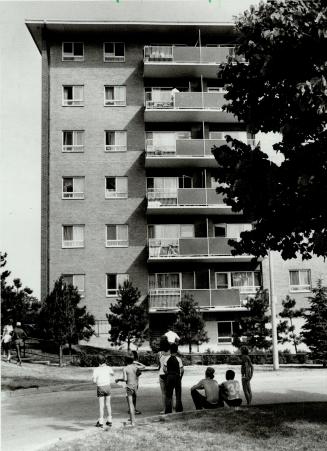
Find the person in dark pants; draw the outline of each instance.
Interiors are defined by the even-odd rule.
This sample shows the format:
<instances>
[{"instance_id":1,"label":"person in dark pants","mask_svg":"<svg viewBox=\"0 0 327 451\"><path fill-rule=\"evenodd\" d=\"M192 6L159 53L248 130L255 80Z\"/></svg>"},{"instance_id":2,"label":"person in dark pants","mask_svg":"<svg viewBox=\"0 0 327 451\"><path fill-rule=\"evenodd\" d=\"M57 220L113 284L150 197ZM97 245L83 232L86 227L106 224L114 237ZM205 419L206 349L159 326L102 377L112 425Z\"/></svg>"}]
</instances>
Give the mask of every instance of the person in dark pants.
<instances>
[{"instance_id":1,"label":"person in dark pants","mask_svg":"<svg viewBox=\"0 0 327 451\"><path fill-rule=\"evenodd\" d=\"M13 331L13 341L16 349L17 357L17 364L21 366L22 363L21 358L21 348L24 344L24 342L27 337L27 336L25 332L21 327L21 323L17 322L15 327Z\"/></svg>"},{"instance_id":2,"label":"person in dark pants","mask_svg":"<svg viewBox=\"0 0 327 451\"><path fill-rule=\"evenodd\" d=\"M207 367L205 374L205 379L200 380L198 384L194 385L191 389L191 394L196 410L207 409L213 409L225 406L222 401L219 401L219 387L218 382L214 378L215 369L211 367ZM201 395L198 390L204 390L205 396Z\"/></svg>"},{"instance_id":3,"label":"person in dark pants","mask_svg":"<svg viewBox=\"0 0 327 451\"><path fill-rule=\"evenodd\" d=\"M181 397L182 390L181 387L181 381L184 371L182 360L177 355L178 347L174 342L170 347L170 354L165 361L164 366L164 371L167 376L166 381L166 393L165 414L172 413L172 403L173 393L175 389L176 401L176 412L183 412L183 407Z\"/></svg>"}]
</instances>

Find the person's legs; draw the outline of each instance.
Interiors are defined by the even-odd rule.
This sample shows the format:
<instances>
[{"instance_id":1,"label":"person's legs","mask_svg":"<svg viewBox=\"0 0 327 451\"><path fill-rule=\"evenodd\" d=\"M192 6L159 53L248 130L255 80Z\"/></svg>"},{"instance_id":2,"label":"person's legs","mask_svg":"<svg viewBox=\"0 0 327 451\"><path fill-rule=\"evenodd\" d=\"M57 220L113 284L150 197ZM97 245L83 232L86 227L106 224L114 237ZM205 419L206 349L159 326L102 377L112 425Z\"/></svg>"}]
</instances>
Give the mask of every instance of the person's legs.
<instances>
[{"instance_id":1,"label":"person's legs","mask_svg":"<svg viewBox=\"0 0 327 451\"><path fill-rule=\"evenodd\" d=\"M99 415L98 424L103 425L104 419L104 411L105 397L103 396L101 396L97 399L99 399Z\"/></svg>"},{"instance_id":2,"label":"person's legs","mask_svg":"<svg viewBox=\"0 0 327 451\"><path fill-rule=\"evenodd\" d=\"M181 380L180 376L175 376L175 385L176 403L176 412L182 412L183 410L182 400L181 397L182 395Z\"/></svg>"},{"instance_id":3,"label":"person's legs","mask_svg":"<svg viewBox=\"0 0 327 451\"><path fill-rule=\"evenodd\" d=\"M161 376L159 377L159 381L162 397L162 401L163 411L165 410L166 402L166 378Z\"/></svg>"},{"instance_id":4,"label":"person's legs","mask_svg":"<svg viewBox=\"0 0 327 451\"><path fill-rule=\"evenodd\" d=\"M112 423L112 418L111 401L111 397L110 395L105 397L105 404L107 411L107 419L106 423Z\"/></svg>"},{"instance_id":5,"label":"person's legs","mask_svg":"<svg viewBox=\"0 0 327 451\"><path fill-rule=\"evenodd\" d=\"M166 381L166 385L165 408L165 414L172 413L172 399L174 387L174 376L170 375L168 375Z\"/></svg>"},{"instance_id":6,"label":"person's legs","mask_svg":"<svg viewBox=\"0 0 327 451\"><path fill-rule=\"evenodd\" d=\"M246 378L242 378L242 385L245 397L248 405L250 405L252 400L252 393L251 389L250 380Z\"/></svg>"},{"instance_id":7,"label":"person's legs","mask_svg":"<svg viewBox=\"0 0 327 451\"><path fill-rule=\"evenodd\" d=\"M135 411L133 401L133 393L129 392L127 394L127 401L129 409L130 415L130 421L132 426L136 425L135 424Z\"/></svg>"},{"instance_id":8,"label":"person's legs","mask_svg":"<svg viewBox=\"0 0 327 451\"><path fill-rule=\"evenodd\" d=\"M200 410L204 408L204 401L206 401L206 399L204 396L200 394L198 390L194 389L195 390L191 390L191 394L196 410Z\"/></svg>"},{"instance_id":9,"label":"person's legs","mask_svg":"<svg viewBox=\"0 0 327 451\"><path fill-rule=\"evenodd\" d=\"M16 343L15 347L16 345L17 360L17 364L21 365L22 361L21 363L21 347L20 343Z\"/></svg>"}]
</instances>

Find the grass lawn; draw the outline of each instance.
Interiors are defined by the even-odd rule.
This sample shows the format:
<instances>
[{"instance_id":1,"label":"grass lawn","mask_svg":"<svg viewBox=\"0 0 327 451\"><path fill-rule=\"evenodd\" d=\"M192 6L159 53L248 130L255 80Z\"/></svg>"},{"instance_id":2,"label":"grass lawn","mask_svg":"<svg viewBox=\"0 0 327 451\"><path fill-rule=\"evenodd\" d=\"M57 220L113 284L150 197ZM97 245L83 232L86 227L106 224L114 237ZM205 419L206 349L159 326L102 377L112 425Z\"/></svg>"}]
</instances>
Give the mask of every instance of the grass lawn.
<instances>
[{"instance_id":1,"label":"grass lawn","mask_svg":"<svg viewBox=\"0 0 327 451\"><path fill-rule=\"evenodd\" d=\"M259 407L244 408L238 411L231 409L197 412L183 416L160 417L160 420L144 422L139 422L135 428L122 428L103 430L98 430L80 439L64 443L60 443L46 449L50 451L108 450L131 451L148 450L155 451L176 450L181 451L196 450L252 451L263 450L267 451L298 450L322 451L326 450L327 436L327 403L291 403L293 404L270 405Z\"/></svg>"}]
</instances>

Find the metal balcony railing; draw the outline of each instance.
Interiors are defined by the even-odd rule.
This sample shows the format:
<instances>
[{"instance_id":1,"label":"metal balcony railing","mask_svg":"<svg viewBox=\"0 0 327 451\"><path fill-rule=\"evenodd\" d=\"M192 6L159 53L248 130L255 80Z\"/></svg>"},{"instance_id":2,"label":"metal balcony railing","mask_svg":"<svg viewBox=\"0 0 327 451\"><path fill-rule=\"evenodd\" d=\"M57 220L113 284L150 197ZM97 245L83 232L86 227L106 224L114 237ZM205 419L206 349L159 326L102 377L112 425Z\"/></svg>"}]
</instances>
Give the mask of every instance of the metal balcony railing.
<instances>
[{"instance_id":1,"label":"metal balcony railing","mask_svg":"<svg viewBox=\"0 0 327 451\"><path fill-rule=\"evenodd\" d=\"M63 198L66 199L84 199L84 192L63 192L62 195Z\"/></svg>"},{"instance_id":2,"label":"metal balcony railing","mask_svg":"<svg viewBox=\"0 0 327 451\"><path fill-rule=\"evenodd\" d=\"M166 191L166 190L147 189L148 206L153 208L158 207L163 207L168 205L191 206L224 205L222 194L217 194L215 188L177 188L179 189Z\"/></svg>"},{"instance_id":3,"label":"metal balcony railing","mask_svg":"<svg viewBox=\"0 0 327 451\"><path fill-rule=\"evenodd\" d=\"M145 106L146 110L169 109L177 109L182 110L186 109L207 110L214 110L221 111L223 105L227 102L224 98L226 91L222 90L218 92L180 92L172 93L170 98L169 91L163 91L163 95L156 94L154 99L150 90L145 93Z\"/></svg>"},{"instance_id":4,"label":"metal balcony railing","mask_svg":"<svg viewBox=\"0 0 327 451\"><path fill-rule=\"evenodd\" d=\"M67 248L77 248L84 247L84 240L63 240L62 245L62 247Z\"/></svg>"},{"instance_id":5,"label":"metal balcony railing","mask_svg":"<svg viewBox=\"0 0 327 451\"><path fill-rule=\"evenodd\" d=\"M177 63L208 64L219 64L225 62L229 56L235 57L235 46L223 45L208 47L175 46L173 45L166 46L155 45L153 46L144 46L144 63Z\"/></svg>"},{"instance_id":6,"label":"metal balcony railing","mask_svg":"<svg viewBox=\"0 0 327 451\"><path fill-rule=\"evenodd\" d=\"M228 244L229 238L199 237L197 238L153 238L149 239L149 258L173 259L180 256L189 258L217 256L231 256L231 248Z\"/></svg>"}]
</instances>

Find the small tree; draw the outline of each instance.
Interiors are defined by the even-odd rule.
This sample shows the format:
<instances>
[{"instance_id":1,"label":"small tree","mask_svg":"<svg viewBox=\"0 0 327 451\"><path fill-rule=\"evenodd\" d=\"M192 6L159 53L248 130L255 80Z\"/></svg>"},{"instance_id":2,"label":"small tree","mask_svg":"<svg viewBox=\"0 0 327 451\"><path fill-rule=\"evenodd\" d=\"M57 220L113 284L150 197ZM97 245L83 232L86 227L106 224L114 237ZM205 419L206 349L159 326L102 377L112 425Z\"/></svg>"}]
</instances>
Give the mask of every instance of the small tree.
<instances>
[{"instance_id":1,"label":"small tree","mask_svg":"<svg viewBox=\"0 0 327 451\"><path fill-rule=\"evenodd\" d=\"M119 286L117 302L109 307L111 313L106 315L110 325L109 340L116 344L127 343L127 349L130 350L130 346L132 339L136 339L140 345L143 342L146 334L146 328L148 324L148 320L147 309L144 303L139 303L141 292L129 281L125 281L123 286Z\"/></svg>"},{"instance_id":2,"label":"small tree","mask_svg":"<svg viewBox=\"0 0 327 451\"><path fill-rule=\"evenodd\" d=\"M10 276L11 272L4 269L1 273L1 321L4 326L10 319L14 322L19 321L23 323L35 323L40 307L40 303L37 298L32 295L33 291L27 287L22 288L22 284L20 279L16 277L13 281L13 284L8 284L6 279ZM7 265L7 253L0 253L0 267L3 268Z\"/></svg>"},{"instance_id":3,"label":"small tree","mask_svg":"<svg viewBox=\"0 0 327 451\"><path fill-rule=\"evenodd\" d=\"M239 321L239 327L234 334L233 345L238 348L242 347L245 343L250 349L268 349L271 345L271 331L267 328L267 324L270 322L270 318L267 314L269 306L269 295L267 290L258 290L254 298L248 298L247 300L246 307L248 311L248 314L241 317Z\"/></svg>"},{"instance_id":4,"label":"small tree","mask_svg":"<svg viewBox=\"0 0 327 451\"><path fill-rule=\"evenodd\" d=\"M295 299L290 298L287 294L286 299L282 301L283 310L278 315L285 320L279 322L278 327L279 342L283 344L289 342L293 344L296 354L298 344L301 343L301 336L295 333L295 326L292 319L301 317L303 314L303 309L295 309L296 303Z\"/></svg>"},{"instance_id":5,"label":"small tree","mask_svg":"<svg viewBox=\"0 0 327 451\"><path fill-rule=\"evenodd\" d=\"M323 287L321 279L319 279L317 283L317 287L313 289L313 296L308 297L310 304L310 306L303 315L305 319L305 323L302 327L302 332L303 340L310 349L314 357L322 360L325 367L326 366L327 360L327 287Z\"/></svg>"},{"instance_id":6,"label":"small tree","mask_svg":"<svg viewBox=\"0 0 327 451\"><path fill-rule=\"evenodd\" d=\"M205 323L199 309L197 302L194 301L193 296L189 294L185 294L182 299L176 306L180 309L177 313L177 318L175 323L174 328L179 335L181 344L187 344L189 347L189 352L192 353L192 344L199 344L199 342L208 342L207 332L205 330Z\"/></svg>"},{"instance_id":7,"label":"small tree","mask_svg":"<svg viewBox=\"0 0 327 451\"><path fill-rule=\"evenodd\" d=\"M47 296L42 305L40 315L40 321L39 326L42 334L45 338L53 340L59 346L59 364L62 365L62 354L63 346L67 344L71 347L72 344L77 342L82 339L88 340L94 333L93 327L95 323L94 316L87 312L85 307L78 307L81 299L76 287L63 283L63 279L61 276L54 284L52 292Z\"/></svg>"}]
</instances>

